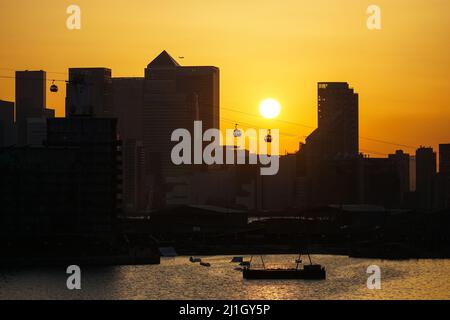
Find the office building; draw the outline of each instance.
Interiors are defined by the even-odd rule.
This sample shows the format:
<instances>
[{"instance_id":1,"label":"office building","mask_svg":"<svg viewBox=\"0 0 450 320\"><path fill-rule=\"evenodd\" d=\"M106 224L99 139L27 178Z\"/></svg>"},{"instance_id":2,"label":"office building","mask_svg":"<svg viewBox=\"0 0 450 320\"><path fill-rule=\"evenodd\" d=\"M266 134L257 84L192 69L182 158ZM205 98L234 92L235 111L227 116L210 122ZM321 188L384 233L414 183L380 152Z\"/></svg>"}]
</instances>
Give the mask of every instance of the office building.
<instances>
[{"instance_id":1,"label":"office building","mask_svg":"<svg viewBox=\"0 0 450 320\"><path fill-rule=\"evenodd\" d=\"M318 131L317 138L323 146L323 155L332 157L339 155L343 157L356 157L359 152L359 95L346 83L318 83Z\"/></svg>"},{"instance_id":2,"label":"office building","mask_svg":"<svg viewBox=\"0 0 450 320\"><path fill-rule=\"evenodd\" d=\"M144 78L112 78L113 106L113 113L118 121L118 135L123 144L123 186L124 208L125 212L130 213L134 213L146 209L148 205L149 190L147 189L148 185L146 182L151 178L145 174L145 154L143 146L143 133L142 129L143 125L142 115L143 109L143 90Z\"/></svg>"},{"instance_id":3,"label":"office building","mask_svg":"<svg viewBox=\"0 0 450 320\"><path fill-rule=\"evenodd\" d=\"M432 210L434 206L435 202L436 181L437 165L437 158L436 154L432 148L420 147L416 152L416 190L419 201L419 205L420 209L427 210Z\"/></svg>"},{"instance_id":4,"label":"office building","mask_svg":"<svg viewBox=\"0 0 450 320\"><path fill-rule=\"evenodd\" d=\"M362 159L359 155L359 97L347 83L318 83L318 128L306 139L306 143L302 148L299 157L303 163L298 164L305 173L307 180L308 206L348 203L360 203L362 199Z\"/></svg>"},{"instance_id":5,"label":"office building","mask_svg":"<svg viewBox=\"0 0 450 320\"><path fill-rule=\"evenodd\" d=\"M82 116L111 117L113 116L112 91L112 87L111 70L106 68L69 68L69 81L67 84L66 109L66 117L77 116Z\"/></svg>"},{"instance_id":6,"label":"office building","mask_svg":"<svg viewBox=\"0 0 450 320\"><path fill-rule=\"evenodd\" d=\"M27 118L42 118L46 112L46 71L16 71L16 86L15 90L16 94L16 119L18 134L18 145L24 145L27 143Z\"/></svg>"},{"instance_id":7,"label":"office building","mask_svg":"<svg viewBox=\"0 0 450 320\"><path fill-rule=\"evenodd\" d=\"M80 219L85 224L95 226L96 230L110 231L117 217L122 211L122 154L121 145L117 138L117 120L109 118L78 117L74 116L70 118L61 118L49 119L47 125L47 147L62 148L77 148L77 159L73 169L79 173L74 179L80 183L72 196L77 198L76 209Z\"/></svg>"},{"instance_id":8,"label":"office building","mask_svg":"<svg viewBox=\"0 0 450 320\"><path fill-rule=\"evenodd\" d=\"M171 150L177 143L171 141L171 136L174 130L182 128L188 130L193 134L194 120L202 121L204 131L211 128L220 128L219 99L219 69L215 67L184 67L179 65L165 50L148 65L145 71L145 76L143 96L143 139L146 162L146 176L152 176L157 188L167 189L167 182L174 188L186 182L176 180L180 177L198 169L192 166L175 166L171 160Z\"/></svg>"},{"instance_id":9,"label":"office building","mask_svg":"<svg viewBox=\"0 0 450 320\"><path fill-rule=\"evenodd\" d=\"M397 150L395 154L390 154L388 158L395 162L396 174L399 180L399 189L398 191L400 196L399 203L403 203L405 194L407 194L411 189L410 165L410 155L405 153L401 150Z\"/></svg>"},{"instance_id":10,"label":"office building","mask_svg":"<svg viewBox=\"0 0 450 320\"><path fill-rule=\"evenodd\" d=\"M145 162L143 145L142 141L127 140L126 142L123 142L123 206L125 213L136 213L147 209L149 202L147 185L144 173L144 166Z\"/></svg>"}]
</instances>

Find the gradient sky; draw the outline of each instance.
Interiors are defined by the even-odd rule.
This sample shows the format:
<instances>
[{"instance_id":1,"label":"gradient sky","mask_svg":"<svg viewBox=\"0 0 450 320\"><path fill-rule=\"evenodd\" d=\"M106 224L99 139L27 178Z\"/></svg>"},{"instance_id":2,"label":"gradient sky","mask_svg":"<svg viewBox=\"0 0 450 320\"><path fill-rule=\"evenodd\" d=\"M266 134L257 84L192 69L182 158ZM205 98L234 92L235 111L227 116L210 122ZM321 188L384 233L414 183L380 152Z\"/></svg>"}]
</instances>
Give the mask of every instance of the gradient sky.
<instances>
[{"instance_id":1,"label":"gradient sky","mask_svg":"<svg viewBox=\"0 0 450 320\"><path fill-rule=\"evenodd\" d=\"M164 49L175 57L184 56L181 65L213 65L221 68L221 86L222 128L232 128L235 121L244 127L279 128L282 133L282 150L295 151L299 143L317 124L317 81L347 81L360 95L361 136L389 141L412 146L426 145L436 147L438 143L450 143L450 18L450 1L446 0L276 0L119 0L109 1L87 0L22 0L10 1L0 0L0 76L12 76L15 69L42 69L53 73L48 73L48 78L65 79L68 67L102 66L111 68L114 76L143 76L145 66ZM258 103L266 97L276 98L282 105L281 121L263 120L258 114ZM82 30L72 32L66 28L66 8L71 4L80 5L82 12ZM371 4L378 4L382 10L382 31L369 31L366 27L366 9ZM375 155L392 152L400 147L361 139L361 149ZM64 115L65 86L61 85L59 94L48 94L48 106L56 109L58 117ZM14 100L14 80L0 78L0 100ZM285 121L308 125L303 127ZM232 109L247 113L236 113Z\"/></svg>"}]
</instances>

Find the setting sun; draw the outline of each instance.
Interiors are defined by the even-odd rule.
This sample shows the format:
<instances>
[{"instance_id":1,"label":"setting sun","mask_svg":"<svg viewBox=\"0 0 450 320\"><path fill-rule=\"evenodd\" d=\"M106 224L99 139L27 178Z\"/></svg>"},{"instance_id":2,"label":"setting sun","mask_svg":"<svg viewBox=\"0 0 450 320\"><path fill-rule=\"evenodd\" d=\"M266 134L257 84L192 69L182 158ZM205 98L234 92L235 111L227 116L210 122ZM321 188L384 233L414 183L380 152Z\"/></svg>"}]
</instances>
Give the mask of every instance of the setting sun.
<instances>
[{"instance_id":1,"label":"setting sun","mask_svg":"<svg viewBox=\"0 0 450 320\"><path fill-rule=\"evenodd\" d=\"M260 103L260 112L263 117L269 119L273 119L277 117L280 114L281 110L281 106L279 102L273 99L266 99Z\"/></svg>"}]
</instances>

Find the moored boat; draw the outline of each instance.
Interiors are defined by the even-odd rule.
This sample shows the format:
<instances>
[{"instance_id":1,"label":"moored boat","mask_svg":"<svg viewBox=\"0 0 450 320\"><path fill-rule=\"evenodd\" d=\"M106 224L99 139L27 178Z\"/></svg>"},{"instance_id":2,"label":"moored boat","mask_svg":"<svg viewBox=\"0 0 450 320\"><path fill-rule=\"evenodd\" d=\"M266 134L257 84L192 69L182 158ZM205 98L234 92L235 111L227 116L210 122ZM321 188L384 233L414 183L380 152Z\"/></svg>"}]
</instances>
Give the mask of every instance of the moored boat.
<instances>
[{"instance_id":1,"label":"moored boat","mask_svg":"<svg viewBox=\"0 0 450 320\"><path fill-rule=\"evenodd\" d=\"M303 269L294 268L292 269L258 269L244 268L243 273L244 279L251 280L298 280L326 280L326 272L325 268L319 265L308 265L303 267Z\"/></svg>"},{"instance_id":2,"label":"moored boat","mask_svg":"<svg viewBox=\"0 0 450 320\"><path fill-rule=\"evenodd\" d=\"M326 280L326 269L318 264L313 264L310 256L308 253L309 263L304 265L301 269L302 262L301 253L299 257L296 261L296 268L287 268L283 269L279 268L267 268L265 263L263 257L260 257L262 262L263 268L259 269L252 268L253 257L248 266L243 269L243 278L247 280Z\"/></svg>"},{"instance_id":3,"label":"moored boat","mask_svg":"<svg viewBox=\"0 0 450 320\"><path fill-rule=\"evenodd\" d=\"M190 257L189 261L192 263L200 263L203 261L201 260L203 259L199 258Z\"/></svg>"}]
</instances>

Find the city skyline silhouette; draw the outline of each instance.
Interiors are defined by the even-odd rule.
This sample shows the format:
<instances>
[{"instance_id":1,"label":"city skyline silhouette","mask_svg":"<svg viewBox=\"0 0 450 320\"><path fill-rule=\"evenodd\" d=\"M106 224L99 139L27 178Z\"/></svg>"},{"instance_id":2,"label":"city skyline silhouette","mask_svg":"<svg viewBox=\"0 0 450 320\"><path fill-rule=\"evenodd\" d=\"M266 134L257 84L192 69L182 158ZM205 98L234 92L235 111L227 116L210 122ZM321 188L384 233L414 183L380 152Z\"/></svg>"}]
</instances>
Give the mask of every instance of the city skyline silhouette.
<instances>
[{"instance_id":1,"label":"city skyline silhouette","mask_svg":"<svg viewBox=\"0 0 450 320\"><path fill-rule=\"evenodd\" d=\"M448 1L402 0L370 4L356 0L217 1L193 0L77 1L76 5L53 0L2 2L0 17L0 79L0 299L183 299L189 302L169 309L179 316L189 315L260 315L271 312L271 299L292 300L319 299L450 299L450 139L448 124L450 117L450 59ZM210 299L243 299L227 310L205 306ZM268 301L263 305L252 305L252 299Z\"/></svg>"},{"instance_id":2,"label":"city skyline silhouette","mask_svg":"<svg viewBox=\"0 0 450 320\"><path fill-rule=\"evenodd\" d=\"M266 130L272 128L282 128L280 140L281 142L280 155L289 152L297 152L299 143L304 143L306 139L315 129L314 125L300 122L295 119L288 120L277 117L273 119L265 119L257 112L253 113L245 111L248 109L236 109L224 107L220 105L221 114L220 119L220 129L224 132L231 129L237 125L244 130L257 128ZM430 146L438 150L432 143L423 142L417 145L409 145L401 141L396 140L389 137L379 135L370 137L364 136L359 136L360 143L363 147L358 150L363 154L375 157L385 157L398 149L402 149L411 152L423 146ZM55 95L62 95L66 94L64 83L70 80L63 80L63 72L49 72L43 70L46 73L45 80L46 100ZM167 63L163 59L168 59L177 66L181 66L165 49L157 56L157 60L162 58L161 63ZM293 145L298 146L288 149L284 143L287 140L295 141ZM16 76L0 76L0 80L14 81ZM377 144L375 149L369 149L364 147L369 143ZM59 85L57 92L51 92L51 85ZM222 116L223 113L231 113L238 116ZM102 69L105 67L88 67L91 69ZM117 78L132 79L138 77L118 77ZM69 115L69 113L67 109L62 117ZM61 117L58 113L58 107L55 111L55 115ZM287 130L283 128L287 126L294 129ZM437 146L443 143L443 141L438 141ZM264 125L258 124L259 121L263 121ZM360 121L363 122L367 119L361 118ZM297 134L304 131L305 135ZM8 70L12 71L13 69L2 68ZM51 75L57 75L55 78ZM15 102L14 98L11 102Z\"/></svg>"}]
</instances>

